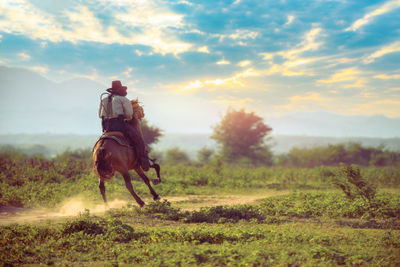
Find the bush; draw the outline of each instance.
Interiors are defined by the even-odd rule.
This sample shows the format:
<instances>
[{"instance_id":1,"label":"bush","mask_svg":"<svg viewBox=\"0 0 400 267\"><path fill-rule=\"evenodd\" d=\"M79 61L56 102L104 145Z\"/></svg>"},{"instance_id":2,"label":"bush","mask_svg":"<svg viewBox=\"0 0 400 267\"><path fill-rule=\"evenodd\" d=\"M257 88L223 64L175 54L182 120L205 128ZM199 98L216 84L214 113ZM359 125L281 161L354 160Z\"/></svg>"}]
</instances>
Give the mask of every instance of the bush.
<instances>
[{"instance_id":1,"label":"bush","mask_svg":"<svg viewBox=\"0 0 400 267\"><path fill-rule=\"evenodd\" d=\"M284 216L302 218L322 217L337 218L360 218L364 217L388 218L400 218L400 196L388 194L377 194L375 198L367 205L363 199L359 198L352 200L337 193L294 193L289 195L273 197L263 200L259 207L260 213L265 216Z\"/></svg>"},{"instance_id":2,"label":"bush","mask_svg":"<svg viewBox=\"0 0 400 267\"><path fill-rule=\"evenodd\" d=\"M181 217L180 209L171 207L171 203L166 200L165 200L161 202L160 201L152 202L145 206L143 210L139 212L156 217L161 219L174 220L179 220Z\"/></svg>"},{"instance_id":3,"label":"bush","mask_svg":"<svg viewBox=\"0 0 400 267\"><path fill-rule=\"evenodd\" d=\"M189 157L186 152L177 147L173 147L175 148L168 149L166 152L165 159L165 163L171 165L188 165L190 164L190 160Z\"/></svg>"},{"instance_id":4,"label":"bush","mask_svg":"<svg viewBox=\"0 0 400 267\"><path fill-rule=\"evenodd\" d=\"M237 222L241 220L250 221L250 220L254 221L261 222L265 219L265 216L261 215L257 209L251 206L247 205L242 205L240 206L222 206L203 208L199 211L187 212L185 215L185 222L194 223L202 223L200 222L214 223Z\"/></svg>"},{"instance_id":5,"label":"bush","mask_svg":"<svg viewBox=\"0 0 400 267\"><path fill-rule=\"evenodd\" d=\"M60 231L62 236L69 236L78 233L85 235L103 235L106 240L118 242L128 242L136 237L136 234L131 226L124 224L121 220L114 218L110 218L106 219L93 216L90 215L87 209L86 212L82 214L78 217L63 224Z\"/></svg>"},{"instance_id":6,"label":"bush","mask_svg":"<svg viewBox=\"0 0 400 267\"><path fill-rule=\"evenodd\" d=\"M360 173L360 169L355 166L350 166L342 164L336 175L332 179L333 183L341 189L345 193L348 198L353 200L358 197L360 197L367 202L371 202L374 198L376 194L376 187L363 178Z\"/></svg>"}]
</instances>

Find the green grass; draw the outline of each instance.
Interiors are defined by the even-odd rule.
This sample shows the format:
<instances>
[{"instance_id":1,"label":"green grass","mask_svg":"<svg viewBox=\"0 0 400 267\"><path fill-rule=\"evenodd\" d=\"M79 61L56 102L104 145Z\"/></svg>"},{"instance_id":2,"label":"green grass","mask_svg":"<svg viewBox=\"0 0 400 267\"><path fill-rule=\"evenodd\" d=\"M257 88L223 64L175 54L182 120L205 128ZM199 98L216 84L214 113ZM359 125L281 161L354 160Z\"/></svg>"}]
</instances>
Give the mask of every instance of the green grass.
<instances>
[{"instance_id":1,"label":"green grass","mask_svg":"<svg viewBox=\"0 0 400 267\"><path fill-rule=\"evenodd\" d=\"M38 224L0 226L0 261L3 265L42 264L61 266L92 266L96 264L103 266L130 265L134 264L153 266L199 265L204 266L229 265L238 266L249 265L254 266L271 265L275 266L290 265L315 266L339 265L395 266L400 264L400 231L395 229L396 222L392 218L386 219L386 226L381 229L372 224L346 225L344 220L333 220L320 216L300 220L296 215L268 216L268 212L262 209L263 203L256 205L226 206L211 208L205 208L199 211L183 212L167 202L157 202L141 210L135 206L128 206L119 210L111 210L101 217L93 216L86 212L77 217L61 223L50 222ZM274 202L285 201L284 197L264 200Z\"/></svg>"},{"instance_id":2,"label":"green grass","mask_svg":"<svg viewBox=\"0 0 400 267\"><path fill-rule=\"evenodd\" d=\"M163 197L181 197L181 201L171 203L167 201L155 202L149 201L144 208L138 208L125 187L123 179L118 175L110 182L106 183L108 200L117 199L131 200L130 204L121 209L112 209L103 214L92 215L87 211L77 217L63 218L26 224L9 224L0 226L0 266L27 265L86 266L124 266L186 266L190 265L211 266L325 266L347 265L366 266L400 266L400 169L393 167L360 167L360 180L378 191L366 198L354 188L350 196L337 189L333 179L341 167L322 167L301 169L277 167L241 168L235 167L223 168L210 164L203 166L162 166L162 183L154 188ZM66 154L50 160L36 156L30 157L19 154L2 153L0 157L0 207L9 206L30 208L39 207L57 208L64 200L79 195L82 199L97 203L102 202L97 183L97 178L91 172L91 162L86 154L74 153ZM144 182L133 180L135 191L146 200L151 197ZM233 194L252 199L251 203L240 205L227 205ZM218 206L218 200L225 204Z\"/></svg>"},{"instance_id":3,"label":"green grass","mask_svg":"<svg viewBox=\"0 0 400 267\"><path fill-rule=\"evenodd\" d=\"M101 200L97 183L97 178L92 172L91 159L87 153L70 152L49 160L39 156L30 156L9 152L1 152L0 157L0 206L33 207L54 207L67 198L75 196L78 192L83 195L89 200ZM290 191L331 190L336 188L332 180L341 167L292 168L284 167L262 167L254 168L218 166L211 163L203 166L173 166L163 165L161 172L163 182L155 187L156 191L162 196L201 195L212 195L253 192L259 190ZM363 178L380 189L400 189L400 168L392 167L361 167L360 171ZM116 175L111 182L106 183L106 190L109 198L132 199L129 194L120 175ZM148 190L145 184L132 172L135 191L141 196L145 197L149 196ZM153 170L147 174L152 178L155 178L155 174Z\"/></svg>"}]
</instances>

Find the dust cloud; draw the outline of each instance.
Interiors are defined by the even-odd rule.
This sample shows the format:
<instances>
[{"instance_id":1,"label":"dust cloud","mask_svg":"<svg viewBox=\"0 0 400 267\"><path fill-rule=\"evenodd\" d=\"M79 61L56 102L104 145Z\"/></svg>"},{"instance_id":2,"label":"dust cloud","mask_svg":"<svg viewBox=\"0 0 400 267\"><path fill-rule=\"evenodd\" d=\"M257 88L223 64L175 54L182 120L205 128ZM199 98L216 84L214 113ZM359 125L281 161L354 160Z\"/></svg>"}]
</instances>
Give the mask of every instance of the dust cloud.
<instances>
[{"instance_id":1,"label":"dust cloud","mask_svg":"<svg viewBox=\"0 0 400 267\"><path fill-rule=\"evenodd\" d=\"M108 202L107 208L104 204L95 204L85 200L81 197L72 197L62 202L62 203L59 207L52 209L47 209L41 208L35 209L29 209L17 208L11 209L6 212L0 213L0 224L19 223L28 223L36 221L49 220L53 220L59 218L73 217L77 216L81 213L85 212L85 210L89 210L91 214L99 214L103 213L108 209L118 209L123 207L127 205L128 201L116 199Z\"/></svg>"}]
</instances>

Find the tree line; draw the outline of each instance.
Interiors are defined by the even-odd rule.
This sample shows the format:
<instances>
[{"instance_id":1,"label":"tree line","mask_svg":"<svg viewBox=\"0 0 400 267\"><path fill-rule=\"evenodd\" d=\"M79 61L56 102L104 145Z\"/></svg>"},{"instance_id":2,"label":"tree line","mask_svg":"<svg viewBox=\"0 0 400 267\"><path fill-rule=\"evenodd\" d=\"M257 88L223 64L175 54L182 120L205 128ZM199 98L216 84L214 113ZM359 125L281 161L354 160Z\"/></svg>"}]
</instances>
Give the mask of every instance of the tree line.
<instances>
[{"instance_id":1,"label":"tree line","mask_svg":"<svg viewBox=\"0 0 400 267\"><path fill-rule=\"evenodd\" d=\"M220 122L213 127L213 133L210 137L215 140L218 146L216 150L204 147L197 151L197 159L194 161L190 159L186 152L178 147L172 148L163 153L159 152L153 152L153 156L160 159L165 163L173 165L180 164L184 165L197 164L206 164L215 161L233 165L260 166L270 166L274 165L296 167L336 166L341 163L350 164L356 164L366 166L392 166L400 164L400 152L395 152L387 150L384 146L374 147L364 147L360 143L352 142L345 144L339 144L306 148L294 147L288 153L281 155L273 155L270 142L272 129L269 125L265 124L262 118L253 112L247 112L243 109L237 110L230 108ZM145 133L152 133L152 136L156 136L161 135L161 131L154 127L151 130L147 129ZM148 128L148 123L143 126Z\"/></svg>"},{"instance_id":2,"label":"tree line","mask_svg":"<svg viewBox=\"0 0 400 267\"><path fill-rule=\"evenodd\" d=\"M206 147L197 150L197 159L191 159L187 153L182 149L178 147L171 148L165 151L159 151L153 150L150 154L152 158L157 158L162 164L175 165L202 165L210 163L245 166L275 166L302 167L310 168L318 166L335 166L341 163L350 164L356 164L364 166L395 166L400 164L400 152L396 152L388 150L383 146L375 147L364 147L360 143L334 144L309 148L301 147L294 147L288 153L280 155L273 155L271 148L271 137L272 127L266 124L262 118L253 112L248 112L243 109L239 110L229 108L224 116L219 123L213 126L213 131L211 138L215 140L217 144L216 150ZM163 134L161 129L154 125L150 125L145 119L142 123L142 128L145 141L150 147L158 142ZM30 155L39 154L46 156L46 150L44 146L38 145L28 150L20 150L20 152ZM3 146L0 150L12 150L12 146ZM90 152L88 151L86 156L90 157Z\"/></svg>"}]
</instances>

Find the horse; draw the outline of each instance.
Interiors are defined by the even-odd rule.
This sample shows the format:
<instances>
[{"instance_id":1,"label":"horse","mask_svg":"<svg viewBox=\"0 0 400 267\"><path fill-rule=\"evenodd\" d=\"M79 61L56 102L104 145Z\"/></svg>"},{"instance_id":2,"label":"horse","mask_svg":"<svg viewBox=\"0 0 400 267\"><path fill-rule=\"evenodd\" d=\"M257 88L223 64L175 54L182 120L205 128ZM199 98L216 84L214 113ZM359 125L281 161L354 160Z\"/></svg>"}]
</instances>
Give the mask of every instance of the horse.
<instances>
[{"instance_id":1,"label":"horse","mask_svg":"<svg viewBox=\"0 0 400 267\"><path fill-rule=\"evenodd\" d=\"M149 178L145 174L140 165L140 162L133 148L123 144L119 143L115 137L124 137L121 132L110 132L104 134L96 143L93 149L93 163L94 171L96 172L99 179L99 189L105 204L107 205L107 202L105 186L105 181L109 181L114 175L117 170L123 177L125 182L125 186L141 208L146 204L134 191L131 181L131 177L128 171L133 169L142 179L149 189L155 201L161 199L151 186ZM138 120L144 117L143 109L138 104L138 99L131 101L132 106ZM150 161L154 162L149 166L157 171L157 179L152 180L153 184L155 185L161 182L159 165L155 163L155 159ZM138 122L133 119L127 122L133 125Z\"/></svg>"}]
</instances>

